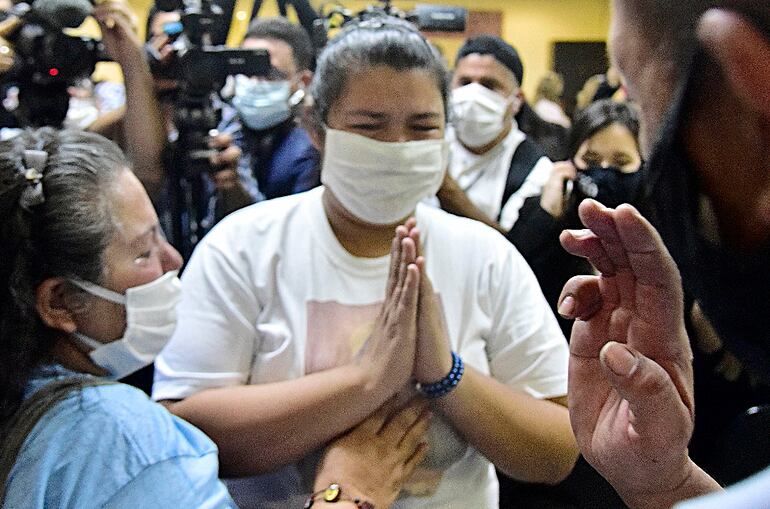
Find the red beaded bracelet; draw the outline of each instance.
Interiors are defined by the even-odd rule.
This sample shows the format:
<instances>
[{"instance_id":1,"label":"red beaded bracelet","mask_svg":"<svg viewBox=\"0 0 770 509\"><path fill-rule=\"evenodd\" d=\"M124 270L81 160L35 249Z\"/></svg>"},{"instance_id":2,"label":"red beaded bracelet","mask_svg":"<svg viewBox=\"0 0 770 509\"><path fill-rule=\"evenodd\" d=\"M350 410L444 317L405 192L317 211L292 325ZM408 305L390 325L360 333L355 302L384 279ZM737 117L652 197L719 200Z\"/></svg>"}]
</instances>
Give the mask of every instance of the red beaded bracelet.
<instances>
[{"instance_id":1,"label":"red beaded bracelet","mask_svg":"<svg viewBox=\"0 0 770 509\"><path fill-rule=\"evenodd\" d=\"M342 489L338 483L331 483L328 487L323 490L320 490L310 495L304 505L304 509L310 509L318 499L330 503L334 503L342 501L348 501L354 503L358 509L375 509L374 505L357 497L353 498L343 496Z\"/></svg>"}]
</instances>

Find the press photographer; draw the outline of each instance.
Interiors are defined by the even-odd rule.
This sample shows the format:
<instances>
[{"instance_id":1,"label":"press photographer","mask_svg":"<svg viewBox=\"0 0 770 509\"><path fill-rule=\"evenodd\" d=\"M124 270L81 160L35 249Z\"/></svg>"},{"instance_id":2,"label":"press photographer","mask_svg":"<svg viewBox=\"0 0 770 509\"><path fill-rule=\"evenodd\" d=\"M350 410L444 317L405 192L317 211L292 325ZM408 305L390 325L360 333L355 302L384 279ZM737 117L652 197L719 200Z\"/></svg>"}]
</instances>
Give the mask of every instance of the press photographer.
<instances>
[{"instance_id":1,"label":"press photographer","mask_svg":"<svg viewBox=\"0 0 770 509\"><path fill-rule=\"evenodd\" d=\"M98 61L111 60L119 64L123 74L126 92L125 107L95 121L86 129L103 134L109 134L120 143L132 161L135 172L153 198L157 198L164 180L164 174L161 160L165 139L154 94L152 78L136 33L136 20L124 0L107 0L94 4L85 0L36 0L29 5L16 4L0 29L3 39L0 52L8 57L0 81L18 87L18 107L14 113L21 127L42 126L62 127L71 101L68 88L91 76ZM101 31L101 40L67 34L68 29L80 27L89 15L95 19Z\"/></svg>"},{"instance_id":2,"label":"press photographer","mask_svg":"<svg viewBox=\"0 0 770 509\"><path fill-rule=\"evenodd\" d=\"M231 134L233 142L242 151L237 170L221 171L214 175L216 195L208 217L217 221L234 210L254 202L306 191L320 184L319 155L313 147L305 130L298 121L305 98L305 90L312 80L314 64L314 50L320 50L326 43L328 30L340 27L353 20L389 16L395 16L406 19L427 30L451 31L464 29L466 14L464 10L450 7L420 6L408 13L394 8L388 0L355 13L338 4L317 13L306 0L278 1L279 12L285 17L287 4L292 4L301 25L293 24L283 17L253 19L247 31L241 48L262 48L270 53L271 73L260 80L249 80L237 75L233 84L231 106L225 106L219 132ZM252 15L256 16L262 3L257 1Z\"/></svg>"},{"instance_id":3,"label":"press photographer","mask_svg":"<svg viewBox=\"0 0 770 509\"><path fill-rule=\"evenodd\" d=\"M271 72L258 80L239 75L233 79L231 105L225 106L219 131L230 135L234 143L242 152L236 171L226 170L214 174L217 194L213 212L217 220L236 209L254 202L306 191L320 184L319 156L305 130L298 122L306 92L313 75L311 68L314 60L313 46L307 33L300 27L281 17L271 18L258 18L251 23L242 44L243 48L257 48L267 50L270 55Z\"/></svg>"},{"instance_id":4,"label":"press photographer","mask_svg":"<svg viewBox=\"0 0 770 509\"><path fill-rule=\"evenodd\" d=\"M247 80L261 76L267 76L271 72L269 54L263 49L230 49L216 44L223 26L230 26L221 9L214 1L158 1L150 13L148 40L145 50L164 104L173 112L173 118L165 119L171 148L166 164L170 178L165 205L167 222L173 243L186 259L194 246L213 223L212 196L217 193L215 183L221 173L234 173L240 154L230 135L220 135L217 130L222 120L221 108L224 103L221 92L228 76L241 75Z\"/></svg>"}]
</instances>

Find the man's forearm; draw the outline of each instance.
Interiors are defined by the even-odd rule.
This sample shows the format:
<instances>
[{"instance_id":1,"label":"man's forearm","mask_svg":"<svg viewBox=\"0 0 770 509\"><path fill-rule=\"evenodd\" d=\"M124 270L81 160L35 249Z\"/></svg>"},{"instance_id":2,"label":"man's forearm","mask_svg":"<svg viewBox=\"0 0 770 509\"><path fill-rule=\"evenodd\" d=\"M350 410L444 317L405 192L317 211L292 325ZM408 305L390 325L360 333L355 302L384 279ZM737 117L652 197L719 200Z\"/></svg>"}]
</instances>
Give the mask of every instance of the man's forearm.
<instances>
[{"instance_id":1,"label":"man's forearm","mask_svg":"<svg viewBox=\"0 0 770 509\"><path fill-rule=\"evenodd\" d=\"M215 214L215 220L219 221L227 215L231 213L254 203L254 199L243 186L240 182L230 186L222 188L217 190L217 198Z\"/></svg>"},{"instance_id":2,"label":"man's forearm","mask_svg":"<svg viewBox=\"0 0 770 509\"><path fill-rule=\"evenodd\" d=\"M442 209L452 214L471 219L481 222L504 234L506 233L499 224L490 218L479 209L467 196L459 187L448 189L443 188L436 194Z\"/></svg>"},{"instance_id":3,"label":"man's forearm","mask_svg":"<svg viewBox=\"0 0 770 509\"><path fill-rule=\"evenodd\" d=\"M140 50L126 62L121 64L125 78L126 94L126 112L123 122L125 149L134 164L134 171L153 199L157 198L163 185L165 174L162 162L162 157L166 141L166 134L163 127L160 109L154 93L154 84L150 70Z\"/></svg>"}]
</instances>

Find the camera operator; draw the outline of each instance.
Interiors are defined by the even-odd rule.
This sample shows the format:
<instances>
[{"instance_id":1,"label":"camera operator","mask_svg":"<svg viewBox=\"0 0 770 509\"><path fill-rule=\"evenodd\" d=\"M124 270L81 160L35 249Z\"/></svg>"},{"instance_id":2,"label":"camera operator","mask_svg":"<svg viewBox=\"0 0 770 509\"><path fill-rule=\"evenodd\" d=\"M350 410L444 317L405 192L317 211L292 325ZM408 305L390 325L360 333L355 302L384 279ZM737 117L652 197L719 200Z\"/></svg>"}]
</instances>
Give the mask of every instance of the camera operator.
<instances>
[{"instance_id":1,"label":"camera operator","mask_svg":"<svg viewBox=\"0 0 770 509\"><path fill-rule=\"evenodd\" d=\"M312 79L313 46L305 30L282 17L270 18L259 18L252 22L241 47L249 49L266 49L270 54L271 71L265 78L248 78L241 75L234 77L234 94L230 106L225 105L220 130L223 134L213 141L217 148L226 147L231 142L242 151L236 168L227 168L212 175L216 190L215 209L211 211L216 220L239 208L254 202L306 191L320 184L319 156L305 130L299 126L296 117L305 96L305 89ZM228 147L216 156L214 163L225 166L231 163L236 153Z\"/></svg>"},{"instance_id":2,"label":"camera operator","mask_svg":"<svg viewBox=\"0 0 770 509\"><path fill-rule=\"evenodd\" d=\"M124 0L105 0L96 4L91 12L81 12L82 16L91 14L97 22L102 34L101 42L106 56L120 65L124 76L126 95L125 106L101 116L88 126L87 130L115 137L132 161L134 171L153 199L157 198L164 179L164 174L161 159L165 141L153 88L152 78L136 33L136 19ZM25 16L19 17L12 13L0 26L0 55L8 58L0 58L0 74L6 74L17 65L19 59L14 53L13 41L18 30L27 22ZM75 26L66 24L58 26L59 20L53 19L58 13L58 4L49 4L39 7L50 19L42 19L46 32L61 30L62 26ZM24 112L18 110L21 127L48 123L33 113L24 119ZM66 74L67 66L74 67L81 63L72 61L85 56L66 54L65 59L56 70ZM50 94L59 93L66 82L40 86L39 91L46 94L51 86ZM36 61L39 55L32 53Z\"/></svg>"}]
</instances>

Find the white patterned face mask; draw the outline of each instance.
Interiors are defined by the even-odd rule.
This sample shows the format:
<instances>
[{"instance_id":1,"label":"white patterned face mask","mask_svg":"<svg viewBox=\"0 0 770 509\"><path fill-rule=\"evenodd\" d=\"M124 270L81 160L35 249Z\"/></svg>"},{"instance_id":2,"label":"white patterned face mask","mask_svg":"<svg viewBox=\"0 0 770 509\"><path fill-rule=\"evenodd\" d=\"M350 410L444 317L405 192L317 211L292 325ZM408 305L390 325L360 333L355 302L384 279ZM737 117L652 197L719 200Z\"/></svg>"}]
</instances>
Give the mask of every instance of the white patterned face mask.
<instances>
[{"instance_id":1,"label":"white patterned face mask","mask_svg":"<svg viewBox=\"0 0 770 509\"><path fill-rule=\"evenodd\" d=\"M93 362L107 371L113 379L120 379L152 363L168 342L175 328L177 319L176 307L181 298L181 282L178 277L178 271L170 271L149 283L128 289L124 295L86 281L72 280L72 283L93 295L125 306L127 325L122 338L109 343L103 343L78 332L73 334L82 344L92 349L89 355Z\"/></svg>"},{"instance_id":2,"label":"white patterned face mask","mask_svg":"<svg viewBox=\"0 0 770 509\"><path fill-rule=\"evenodd\" d=\"M448 143L443 139L396 142L383 142L356 134L327 128L321 178L323 183L349 212L363 221L373 224L394 224L406 218L423 198L434 196L441 185L448 162Z\"/></svg>"}]
</instances>

